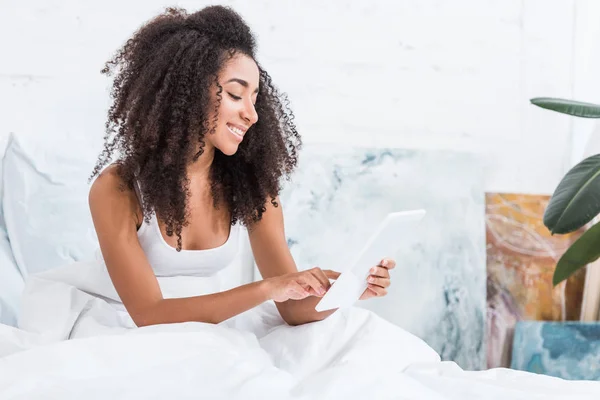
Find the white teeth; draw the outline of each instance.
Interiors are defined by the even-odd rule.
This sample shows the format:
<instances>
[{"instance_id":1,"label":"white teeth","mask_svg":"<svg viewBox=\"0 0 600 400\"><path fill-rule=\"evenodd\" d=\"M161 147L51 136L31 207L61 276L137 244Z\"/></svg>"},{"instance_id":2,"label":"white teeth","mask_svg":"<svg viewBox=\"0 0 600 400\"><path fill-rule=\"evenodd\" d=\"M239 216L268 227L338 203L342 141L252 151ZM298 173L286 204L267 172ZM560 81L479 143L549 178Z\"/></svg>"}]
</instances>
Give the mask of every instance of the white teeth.
<instances>
[{"instance_id":1,"label":"white teeth","mask_svg":"<svg viewBox=\"0 0 600 400\"><path fill-rule=\"evenodd\" d=\"M228 125L226 126L230 129L229 130L236 134L240 136L243 136L243 131L235 127Z\"/></svg>"}]
</instances>

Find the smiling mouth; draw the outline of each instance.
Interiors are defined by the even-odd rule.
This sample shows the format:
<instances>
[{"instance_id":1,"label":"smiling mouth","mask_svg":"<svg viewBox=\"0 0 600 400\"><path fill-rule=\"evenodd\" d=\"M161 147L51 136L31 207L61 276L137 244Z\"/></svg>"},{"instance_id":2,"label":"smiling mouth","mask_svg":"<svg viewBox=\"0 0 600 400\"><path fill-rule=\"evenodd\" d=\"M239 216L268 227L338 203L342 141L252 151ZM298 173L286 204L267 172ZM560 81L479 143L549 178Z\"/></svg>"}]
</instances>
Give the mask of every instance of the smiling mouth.
<instances>
[{"instance_id":1,"label":"smiling mouth","mask_svg":"<svg viewBox=\"0 0 600 400\"><path fill-rule=\"evenodd\" d=\"M242 130L236 127L229 124L226 124L227 128L234 134L240 137L243 137L245 132Z\"/></svg>"},{"instance_id":2,"label":"smiling mouth","mask_svg":"<svg viewBox=\"0 0 600 400\"><path fill-rule=\"evenodd\" d=\"M228 124L226 124L227 127L230 132L238 138L241 139L243 139L244 133L242 130L232 126Z\"/></svg>"}]
</instances>

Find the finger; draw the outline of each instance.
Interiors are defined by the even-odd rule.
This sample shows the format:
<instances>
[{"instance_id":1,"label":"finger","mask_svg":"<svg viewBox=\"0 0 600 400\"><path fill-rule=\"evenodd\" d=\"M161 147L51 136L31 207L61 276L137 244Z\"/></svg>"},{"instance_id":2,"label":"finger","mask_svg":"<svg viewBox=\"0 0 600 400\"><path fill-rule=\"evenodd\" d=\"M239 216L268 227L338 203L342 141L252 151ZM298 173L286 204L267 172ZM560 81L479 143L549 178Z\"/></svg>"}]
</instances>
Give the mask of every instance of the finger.
<instances>
[{"instance_id":1,"label":"finger","mask_svg":"<svg viewBox=\"0 0 600 400\"><path fill-rule=\"evenodd\" d=\"M377 286L384 288L388 288L391 284L391 282L389 278L383 278L372 276L371 275L368 279L368 283Z\"/></svg>"},{"instance_id":2,"label":"finger","mask_svg":"<svg viewBox=\"0 0 600 400\"><path fill-rule=\"evenodd\" d=\"M326 277L329 279L337 280L341 274L341 273L336 271L330 270L322 270Z\"/></svg>"},{"instance_id":3,"label":"finger","mask_svg":"<svg viewBox=\"0 0 600 400\"><path fill-rule=\"evenodd\" d=\"M378 297L384 296L387 294L387 290L384 288L374 285L369 284L368 287L368 289L375 293Z\"/></svg>"},{"instance_id":4,"label":"finger","mask_svg":"<svg viewBox=\"0 0 600 400\"><path fill-rule=\"evenodd\" d=\"M385 268L389 270L395 268L396 264L396 262L392 259L388 258L384 258L381 262L380 265Z\"/></svg>"},{"instance_id":5,"label":"finger","mask_svg":"<svg viewBox=\"0 0 600 400\"><path fill-rule=\"evenodd\" d=\"M299 278L296 283L310 296L321 296L309 283L305 282L305 280L301 278Z\"/></svg>"},{"instance_id":6,"label":"finger","mask_svg":"<svg viewBox=\"0 0 600 400\"><path fill-rule=\"evenodd\" d=\"M309 284L305 283L299 283L300 287L310 296L317 296L319 295Z\"/></svg>"},{"instance_id":7,"label":"finger","mask_svg":"<svg viewBox=\"0 0 600 400\"><path fill-rule=\"evenodd\" d=\"M319 267L315 267L311 270L313 274L318 280L324 288L324 289L328 289L330 285L330 284L329 280L324 272Z\"/></svg>"},{"instance_id":8,"label":"finger","mask_svg":"<svg viewBox=\"0 0 600 400\"><path fill-rule=\"evenodd\" d=\"M384 268L386 267L377 266L370 269L370 275L373 276L384 278L389 278L390 276L388 269Z\"/></svg>"},{"instance_id":9,"label":"finger","mask_svg":"<svg viewBox=\"0 0 600 400\"><path fill-rule=\"evenodd\" d=\"M300 278L313 289L317 294L323 296L326 290L325 289L319 280L313 275L313 271L311 270L306 270L308 271L304 271Z\"/></svg>"},{"instance_id":10,"label":"finger","mask_svg":"<svg viewBox=\"0 0 600 400\"><path fill-rule=\"evenodd\" d=\"M292 281L289 286L288 289L294 294L293 298L298 300L301 299L305 298L311 295L310 292L297 282Z\"/></svg>"}]
</instances>

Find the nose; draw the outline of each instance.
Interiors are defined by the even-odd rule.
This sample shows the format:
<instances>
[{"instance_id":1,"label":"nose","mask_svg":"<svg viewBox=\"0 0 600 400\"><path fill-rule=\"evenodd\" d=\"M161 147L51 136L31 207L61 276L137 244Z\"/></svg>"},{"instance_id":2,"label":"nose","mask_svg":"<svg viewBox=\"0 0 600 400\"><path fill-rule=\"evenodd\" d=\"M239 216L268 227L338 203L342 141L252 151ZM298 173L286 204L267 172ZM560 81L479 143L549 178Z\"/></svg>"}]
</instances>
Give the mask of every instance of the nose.
<instances>
[{"instance_id":1,"label":"nose","mask_svg":"<svg viewBox=\"0 0 600 400\"><path fill-rule=\"evenodd\" d=\"M254 103L253 105L251 101L247 101L247 102L241 113L242 118L250 124L255 124L258 120L258 115L255 108Z\"/></svg>"}]
</instances>

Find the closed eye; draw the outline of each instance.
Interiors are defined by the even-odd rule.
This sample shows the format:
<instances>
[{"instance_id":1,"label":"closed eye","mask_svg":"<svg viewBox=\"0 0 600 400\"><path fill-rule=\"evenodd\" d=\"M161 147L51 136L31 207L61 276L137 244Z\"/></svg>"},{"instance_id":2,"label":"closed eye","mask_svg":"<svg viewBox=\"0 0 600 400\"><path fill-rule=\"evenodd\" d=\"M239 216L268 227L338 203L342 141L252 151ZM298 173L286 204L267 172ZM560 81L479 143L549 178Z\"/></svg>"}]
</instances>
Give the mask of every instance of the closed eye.
<instances>
[{"instance_id":1,"label":"closed eye","mask_svg":"<svg viewBox=\"0 0 600 400\"><path fill-rule=\"evenodd\" d=\"M234 95L228 92L227 92L229 96L235 100L236 101L238 101L242 99L241 97L237 96ZM256 102L253 102L253 106L256 106Z\"/></svg>"}]
</instances>

